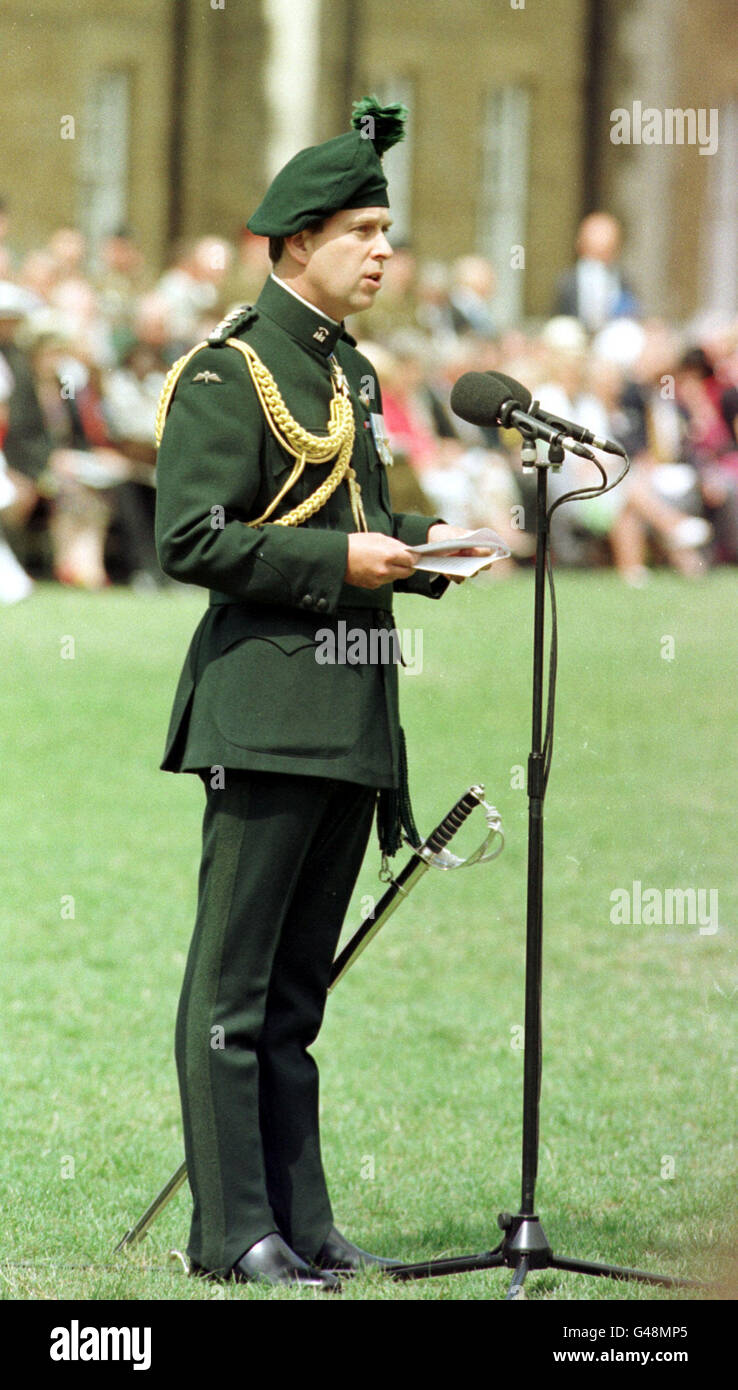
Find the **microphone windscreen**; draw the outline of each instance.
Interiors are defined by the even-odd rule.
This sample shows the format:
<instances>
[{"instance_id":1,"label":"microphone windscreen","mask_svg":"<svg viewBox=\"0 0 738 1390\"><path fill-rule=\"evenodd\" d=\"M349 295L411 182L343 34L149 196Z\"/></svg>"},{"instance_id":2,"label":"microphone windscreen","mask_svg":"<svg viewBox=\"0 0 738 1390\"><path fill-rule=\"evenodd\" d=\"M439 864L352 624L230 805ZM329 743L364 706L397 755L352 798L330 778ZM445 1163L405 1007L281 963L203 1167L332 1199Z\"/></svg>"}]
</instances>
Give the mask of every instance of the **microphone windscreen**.
<instances>
[{"instance_id":1,"label":"microphone windscreen","mask_svg":"<svg viewBox=\"0 0 738 1390\"><path fill-rule=\"evenodd\" d=\"M496 424L501 406L511 398L510 388L503 382L497 380L493 374L474 372L468 372L461 376L452 388L450 399L451 408L459 417L473 424L484 427Z\"/></svg>"},{"instance_id":2,"label":"microphone windscreen","mask_svg":"<svg viewBox=\"0 0 738 1390\"><path fill-rule=\"evenodd\" d=\"M515 400L523 411L528 412L532 399L532 394L525 386L504 373L497 372L486 373L505 385L508 395L504 398Z\"/></svg>"}]
</instances>

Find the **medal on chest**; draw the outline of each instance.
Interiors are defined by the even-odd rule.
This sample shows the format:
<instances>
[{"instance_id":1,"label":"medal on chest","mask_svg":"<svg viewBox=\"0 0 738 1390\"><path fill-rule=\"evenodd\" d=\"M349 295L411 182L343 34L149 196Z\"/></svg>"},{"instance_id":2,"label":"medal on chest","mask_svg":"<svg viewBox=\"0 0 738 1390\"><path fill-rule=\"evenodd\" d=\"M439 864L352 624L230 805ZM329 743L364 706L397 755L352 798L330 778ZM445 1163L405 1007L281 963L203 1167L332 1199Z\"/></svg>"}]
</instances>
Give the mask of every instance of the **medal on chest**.
<instances>
[{"instance_id":1,"label":"medal on chest","mask_svg":"<svg viewBox=\"0 0 738 1390\"><path fill-rule=\"evenodd\" d=\"M370 413L369 422L377 453L383 465L390 466L394 463L383 415L375 413Z\"/></svg>"}]
</instances>

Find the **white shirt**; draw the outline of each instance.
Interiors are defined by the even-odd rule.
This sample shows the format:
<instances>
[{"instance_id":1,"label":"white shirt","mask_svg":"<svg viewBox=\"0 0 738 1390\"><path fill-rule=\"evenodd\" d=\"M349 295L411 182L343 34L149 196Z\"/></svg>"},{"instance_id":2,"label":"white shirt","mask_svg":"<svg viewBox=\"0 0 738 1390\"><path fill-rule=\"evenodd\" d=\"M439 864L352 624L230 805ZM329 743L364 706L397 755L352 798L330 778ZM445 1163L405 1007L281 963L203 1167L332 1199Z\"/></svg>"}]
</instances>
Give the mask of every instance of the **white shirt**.
<instances>
[{"instance_id":1,"label":"white shirt","mask_svg":"<svg viewBox=\"0 0 738 1390\"><path fill-rule=\"evenodd\" d=\"M578 291L579 317L591 331L598 331L609 319L611 310L618 294L618 278L609 267L600 261L582 257L577 264L576 270Z\"/></svg>"}]
</instances>

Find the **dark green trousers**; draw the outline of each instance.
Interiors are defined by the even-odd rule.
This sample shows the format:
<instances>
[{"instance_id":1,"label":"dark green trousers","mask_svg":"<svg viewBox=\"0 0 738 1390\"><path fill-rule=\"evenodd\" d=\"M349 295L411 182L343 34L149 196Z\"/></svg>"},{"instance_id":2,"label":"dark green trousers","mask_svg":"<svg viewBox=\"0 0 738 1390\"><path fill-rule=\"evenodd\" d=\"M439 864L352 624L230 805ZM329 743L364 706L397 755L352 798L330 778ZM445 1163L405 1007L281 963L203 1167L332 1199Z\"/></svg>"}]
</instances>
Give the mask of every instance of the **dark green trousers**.
<instances>
[{"instance_id":1,"label":"dark green trousers","mask_svg":"<svg viewBox=\"0 0 738 1390\"><path fill-rule=\"evenodd\" d=\"M317 1254L333 1222L320 1154L317 1067L308 1050L321 1027L330 970L348 903L365 853L376 801L374 788L327 779L225 769L225 788L214 791L207 782L197 916L177 1015L176 1050L188 1170L194 1205L188 1253L197 1264L212 1271L227 1272L250 1245L276 1229L305 1259Z\"/></svg>"}]
</instances>

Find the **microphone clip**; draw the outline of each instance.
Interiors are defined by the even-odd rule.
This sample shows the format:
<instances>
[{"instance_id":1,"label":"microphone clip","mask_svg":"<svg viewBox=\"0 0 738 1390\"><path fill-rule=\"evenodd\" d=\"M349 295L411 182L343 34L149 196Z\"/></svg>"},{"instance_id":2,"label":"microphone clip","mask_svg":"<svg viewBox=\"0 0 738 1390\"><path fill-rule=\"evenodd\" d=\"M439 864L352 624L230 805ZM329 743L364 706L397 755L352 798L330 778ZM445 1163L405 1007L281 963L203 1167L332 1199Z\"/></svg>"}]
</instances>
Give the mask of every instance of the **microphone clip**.
<instances>
[{"instance_id":1,"label":"microphone clip","mask_svg":"<svg viewBox=\"0 0 738 1390\"><path fill-rule=\"evenodd\" d=\"M550 467L554 471L560 471L565 458L565 430L548 424L535 417L538 402L532 402L529 412L524 411L518 401L511 399L503 403L499 410L498 421L503 428L516 429L522 437L521 464L523 470L529 472L536 468ZM547 457L540 457L537 447L538 441L548 445ZM577 446L572 447L578 452Z\"/></svg>"}]
</instances>

